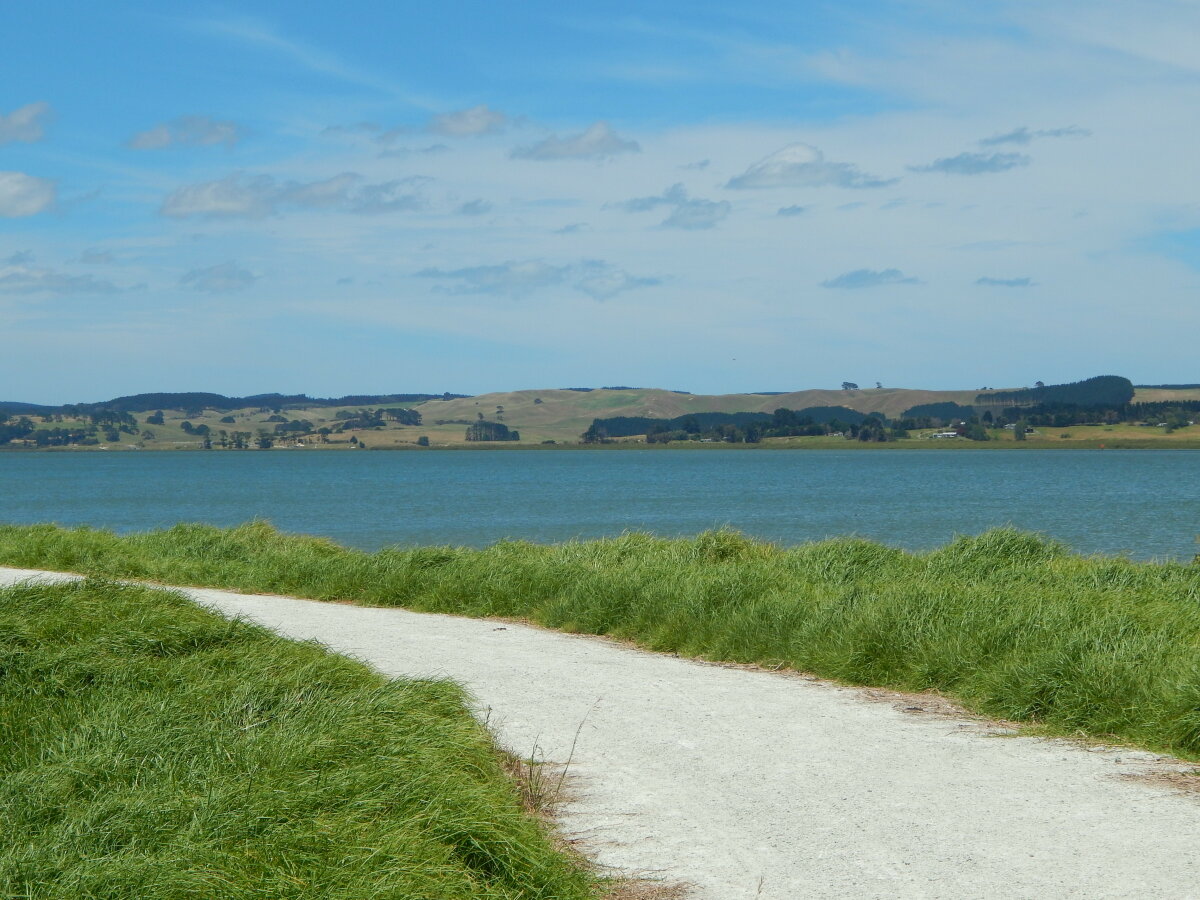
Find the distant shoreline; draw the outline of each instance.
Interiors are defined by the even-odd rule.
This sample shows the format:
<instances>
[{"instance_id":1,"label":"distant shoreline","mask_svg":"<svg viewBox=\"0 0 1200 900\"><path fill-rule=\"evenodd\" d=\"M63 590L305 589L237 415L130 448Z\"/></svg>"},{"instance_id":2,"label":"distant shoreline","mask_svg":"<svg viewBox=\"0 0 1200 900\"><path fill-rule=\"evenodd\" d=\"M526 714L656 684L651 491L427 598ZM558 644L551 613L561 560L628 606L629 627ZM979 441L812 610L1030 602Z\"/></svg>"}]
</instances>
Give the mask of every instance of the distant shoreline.
<instances>
[{"instance_id":1,"label":"distant shoreline","mask_svg":"<svg viewBox=\"0 0 1200 900\"><path fill-rule=\"evenodd\" d=\"M684 441L661 444L626 442L607 444L562 443L551 445L514 442L479 442L425 447L397 445L358 448L326 445L240 450L196 447L152 448L76 446L30 447L0 447L0 454L13 453L39 454L44 453L208 453L225 454L270 453L421 452L622 452L678 450L701 452L720 450L753 451L896 451L939 452L1059 450L1200 450L1200 438L1193 440L1172 440L1150 439L1140 440L1078 441L1027 440L1022 443L1007 441L945 441L917 440L880 443L848 440L841 444L826 442L808 444L763 442L758 444Z\"/></svg>"}]
</instances>

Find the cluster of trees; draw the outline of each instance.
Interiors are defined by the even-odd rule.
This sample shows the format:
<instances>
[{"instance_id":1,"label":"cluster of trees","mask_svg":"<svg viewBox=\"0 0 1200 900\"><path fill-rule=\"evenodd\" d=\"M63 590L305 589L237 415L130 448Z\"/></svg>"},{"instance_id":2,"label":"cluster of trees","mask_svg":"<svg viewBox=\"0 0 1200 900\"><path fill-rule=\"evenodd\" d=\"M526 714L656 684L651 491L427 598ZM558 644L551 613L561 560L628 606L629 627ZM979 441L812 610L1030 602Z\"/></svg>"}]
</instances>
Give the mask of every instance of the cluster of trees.
<instances>
[{"instance_id":1,"label":"cluster of trees","mask_svg":"<svg viewBox=\"0 0 1200 900\"><path fill-rule=\"evenodd\" d=\"M1018 407L1055 405L1089 407L1110 407L1130 404L1136 392L1132 383L1128 378L1110 375L1091 378L1076 382L1048 386L1039 381L1034 388L976 395L976 405Z\"/></svg>"},{"instance_id":2,"label":"cluster of trees","mask_svg":"<svg viewBox=\"0 0 1200 900\"><path fill-rule=\"evenodd\" d=\"M99 444L102 435L104 440L111 442L119 441L122 432L137 433L137 426L120 419L118 426L109 421L99 425L96 421L48 428L39 428L29 416L22 416L14 420L6 414L0 413L0 445L18 441L32 441L37 447L78 445L91 446ZM63 418L47 415L43 420L61 422Z\"/></svg>"},{"instance_id":3,"label":"cluster of trees","mask_svg":"<svg viewBox=\"0 0 1200 900\"><path fill-rule=\"evenodd\" d=\"M759 413L697 413L666 420L641 417L614 417L596 419L582 436L583 443L602 443L621 437L644 434L648 443L669 443L673 441L711 441L733 443L757 443L769 437L840 435L852 440L879 442L894 440L908 435L890 426L880 414L867 415L845 407L808 407L803 410L777 409L773 414Z\"/></svg>"},{"instance_id":4,"label":"cluster of trees","mask_svg":"<svg viewBox=\"0 0 1200 900\"><path fill-rule=\"evenodd\" d=\"M467 426L465 440L470 441L520 441L520 435L518 431L510 429L504 424L481 419Z\"/></svg>"},{"instance_id":5,"label":"cluster of trees","mask_svg":"<svg viewBox=\"0 0 1200 900\"><path fill-rule=\"evenodd\" d=\"M340 422L339 430L352 429L368 429L381 428L389 422L410 426L420 425L423 421L418 410L406 408L377 408L373 409L360 409L354 412L339 410L333 417Z\"/></svg>"},{"instance_id":6,"label":"cluster of trees","mask_svg":"<svg viewBox=\"0 0 1200 900\"><path fill-rule=\"evenodd\" d=\"M1060 428L1082 425L1133 423L1165 424L1170 430L1185 427L1200 416L1200 401L1173 401L1175 402L1127 403L1106 406L1081 406L1072 404L1050 403L1024 407L1011 407L995 410L948 403L925 404L909 408L894 424L898 427L910 430L934 427L956 426L960 423L981 425L985 427L1005 427L1023 421L1027 426Z\"/></svg>"},{"instance_id":7,"label":"cluster of trees","mask_svg":"<svg viewBox=\"0 0 1200 900\"><path fill-rule=\"evenodd\" d=\"M639 435L662 434L672 432L699 433L730 426L742 428L748 425L766 422L772 418L767 414L752 412L734 413L700 412L669 419L643 417L621 416L595 419L582 436L584 443L597 443L609 439Z\"/></svg>"},{"instance_id":8,"label":"cluster of trees","mask_svg":"<svg viewBox=\"0 0 1200 900\"><path fill-rule=\"evenodd\" d=\"M33 440L36 447L79 445L86 446L99 445L98 431L95 427L59 427L35 430L27 437Z\"/></svg>"}]
</instances>

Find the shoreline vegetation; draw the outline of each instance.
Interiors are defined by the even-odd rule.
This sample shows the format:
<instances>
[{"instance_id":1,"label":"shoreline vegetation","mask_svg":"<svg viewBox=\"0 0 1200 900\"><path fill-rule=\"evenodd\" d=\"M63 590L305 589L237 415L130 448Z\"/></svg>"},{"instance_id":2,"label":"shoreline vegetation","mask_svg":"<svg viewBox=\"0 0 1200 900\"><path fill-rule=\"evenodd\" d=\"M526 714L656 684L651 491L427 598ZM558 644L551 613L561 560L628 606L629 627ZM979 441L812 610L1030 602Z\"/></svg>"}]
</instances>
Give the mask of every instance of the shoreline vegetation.
<instances>
[{"instance_id":1,"label":"shoreline vegetation","mask_svg":"<svg viewBox=\"0 0 1200 900\"><path fill-rule=\"evenodd\" d=\"M388 679L356 661L205 610L169 591L92 580L70 584L31 584L0 590L0 806L5 811L0 851L0 895L47 898L111 897L340 898L386 897L597 900L609 888L558 844L524 803L518 786L506 773L513 766L467 709L462 689L449 681Z\"/></svg>"},{"instance_id":2,"label":"shoreline vegetation","mask_svg":"<svg viewBox=\"0 0 1200 900\"><path fill-rule=\"evenodd\" d=\"M193 524L126 536L90 529L65 529L52 525L0 526L0 564L182 585L206 586L471 616L514 619L568 632L604 635L650 650L703 659L801 671L853 684L943 694L984 715L1032 724L1046 733L1085 736L1200 759L1200 563L1140 563L1117 557L1083 557L1039 536L1004 528L958 539L932 552L912 553L849 537L782 549L724 529L688 539L662 539L644 533L550 545L508 540L483 549L448 547L391 548L370 553L344 548L326 539L285 534L260 521L229 529Z\"/></svg>"}]
</instances>

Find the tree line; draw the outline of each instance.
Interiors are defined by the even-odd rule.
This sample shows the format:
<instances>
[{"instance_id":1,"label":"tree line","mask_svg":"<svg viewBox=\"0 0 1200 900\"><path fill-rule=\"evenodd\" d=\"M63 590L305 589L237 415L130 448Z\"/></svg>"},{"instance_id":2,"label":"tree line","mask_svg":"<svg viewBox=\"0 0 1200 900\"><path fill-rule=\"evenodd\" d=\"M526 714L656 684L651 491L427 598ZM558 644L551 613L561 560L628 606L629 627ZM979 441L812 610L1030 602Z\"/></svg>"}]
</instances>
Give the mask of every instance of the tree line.
<instances>
[{"instance_id":1,"label":"tree line","mask_svg":"<svg viewBox=\"0 0 1200 900\"><path fill-rule=\"evenodd\" d=\"M975 399L978 405L1011 407L1040 406L1052 404L1084 407L1117 406L1130 403L1136 391L1130 379L1119 376L1108 375L1095 377L1065 384L1045 385L1040 382L1033 388L978 394Z\"/></svg>"},{"instance_id":2,"label":"tree line","mask_svg":"<svg viewBox=\"0 0 1200 900\"><path fill-rule=\"evenodd\" d=\"M797 436L841 435L850 440L869 442L886 442L908 435L890 426L881 414L862 414L845 406L807 408L799 411L781 408L771 413L693 413L671 419L656 419L645 417L619 417L597 418L581 436L583 443L605 443L621 437L644 435L646 442L664 444L676 441L704 441L734 443L757 443L766 438Z\"/></svg>"}]
</instances>

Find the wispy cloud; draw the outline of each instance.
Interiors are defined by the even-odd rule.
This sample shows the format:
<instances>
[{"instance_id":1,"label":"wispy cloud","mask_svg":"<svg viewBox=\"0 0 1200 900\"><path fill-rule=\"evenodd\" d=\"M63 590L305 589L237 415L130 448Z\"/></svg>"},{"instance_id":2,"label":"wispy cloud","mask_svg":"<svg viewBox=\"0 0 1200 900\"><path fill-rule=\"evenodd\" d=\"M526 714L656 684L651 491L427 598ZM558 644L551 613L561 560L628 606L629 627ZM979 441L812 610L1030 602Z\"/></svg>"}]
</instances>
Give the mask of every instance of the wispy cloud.
<instances>
[{"instance_id":1,"label":"wispy cloud","mask_svg":"<svg viewBox=\"0 0 1200 900\"><path fill-rule=\"evenodd\" d=\"M581 133L564 137L551 136L530 146L518 147L511 152L512 158L544 161L570 159L601 159L624 153L641 151L640 145L635 141L622 138L605 121L598 121Z\"/></svg>"},{"instance_id":2,"label":"wispy cloud","mask_svg":"<svg viewBox=\"0 0 1200 900\"><path fill-rule=\"evenodd\" d=\"M921 284L920 280L914 277L905 276L903 272L894 268L876 270L863 268L844 273L834 278L821 282L821 286L830 289L858 289L898 284Z\"/></svg>"},{"instance_id":3,"label":"wispy cloud","mask_svg":"<svg viewBox=\"0 0 1200 900\"><path fill-rule=\"evenodd\" d=\"M501 264L469 267L451 270L431 268L416 272L417 277L439 279L457 282L449 291L462 294L488 294L520 297L555 286L568 286L597 300L604 300L631 289L660 284L659 279L635 276L603 260L583 260L573 264L554 265L539 259L520 261L507 261Z\"/></svg>"},{"instance_id":4,"label":"wispy cloud","mask_svg":"<svg viewBox=\"0 0 1200 900\"><path fill-rule=\"evenodd\" d=\"M41 101L21 107L6 115L0 113L0 145L15 142L33 143L41 140L45 134L45 125L52 115L51 108L48 103Z\"/></svg>"},{"instance_id":5,"label":"wispy cloud","mask_svg":"<svg viewBox=\"0 0 1200 900\"><path fill-rule=\"evenodd\" d=\"M619 208L632 213L648 211L663 207L671 208L670 214L659 224L663 227L696 230L711 228L729 215L732 205L727 201L713 201L701 198L690 198L686 189L682 183L676 183L659 195L635 198L615 205Z\"/></svg>"},{"instance_id":6,"label":"wispy cloud","mask_svg":"<svg viewBox=\"0 0 1200 900\"><path fill-rule=\"evenodd\" d=\"M20 218L35 215L53 207L57 194L55 182L50 180L13 171L0 172L0 217L9 218Z\"/></svg>"},{"instance_id":7,"label":"wispy cloud","mask_svg":"<svg viewBox=\"0 0 1200 900\"><path fill-rule=\"evenodd\" d=\"M729 180L725 187L737 189L757 188L830 186L859 189L884 187L895 183L898 179L882 179L863 172L851 163L828 161L817 147L803 143L793 143L782 148L749 167L744 173Z\"/></svg>"},{"instance_id":8,"label":"wispy cloud","mask_svg":"<svg viewBox=\"0 0 1200 900\"><path fill-rule=\"evenodd\" d=\"M142 150L162 149L177 146L206 146L224 145L227 149L232 147L242 138L242 131L235 122L216 120L206 116L184 116L155 126L132 136L127 143L130 148Z\"/></svg>"},{"instance_id":9,"label":"wispy cloud","mask_svg":"<svg viewBox=\"0 0 1200 900\"><path fill-rule=\"evenodd\" d=\"M0 265L0 293L9 294L34 294L43 293L61 295L83 293L96 293L111 294L125 290L106 280L97 279L90 275L73 275L49 268L19 264Z\"/></svg>"},{"instance_id":10,"label":"wispy cloud","mask_svg":"<svg viewBox=\"0 0 1200 900\"><path fill-rule=\"evenodd\" d=\"M979 140L978 145L986 147L1006 144L1029 145L1033 140L1042 138L1087 137L1093 133L1089 130L1073 126L1050 129L1033 130L1023 126L1009 132L995 135Z\"/></svg>"},{"instance_id":11,"label":"wispy cloud","mask_svg":"<svg viewBox=\"0 0 1200 900\"><path fill-rule=\"evenodd\" d=\"M200 21L192 23L196 30L231 40L253 48L271 52L306 70L389 95L411 106L432 111L440 105L395 83L349 64L334 54L295 39L286 37L266 22L243 17Z\"/></svg>"},{"instance_id":12,"label":"wispy cloud","mask_svg":"<svg viewBox=\"0 0 1200 900\"><path fill-rule=\"evenodd\" d=\"M954 157L940 158L926 165L908 167L910 171L922 173L939 172L944 174L961 175L973 175L997 173L1028 165L1031 161L1029 156L1018 153L985 153L963 152Z\"/></svg>"},{"instance_id":13,"label":"wispy cloud","mask_svg":"<svg viewBox=\"0 0 1200 900\"><path fill-rule=\"evenodd\" d=\"M478 105L468 109L447 113L434 115L425 129L432 133L448 137L459 137L478 136L503 132L509 123L509 117L502 112L491 109L486 105Z\"/></svg>"},{"instance_id":14,"label":"wispy cloud","mask_svg":"<svg viewBox=\"0 0 1200 900\"><path fill-rule=\"evenodd\" d=\"M786 217L792 217L802 215L807 211L807 207L799 205L792 205L785 207L778 208L776 215Z\"/></svg>"},{"instance_id":15,"label":"wispy cloud","mask_svg":"<svg viewBox=\"0 0 1200 900\"><path fill-rule=\"evenodd\" d=\"M379 183L366 183L360 174L344 173L323 180L308 182L282 182L269 175L251 175L235 173L222 179L185 186L176 190L165 199L160 209L162 215L173 218L203 217L212 218L261 218L289 209L319 209L364 214L374 214L423 208L425 202L419 191L429 179L409 178Z\"/></svg>"},{"instance_id":16,"label":"wispy cloud","mask_svg":"<svg viewBox=\"0 0 1200 900\"><path fill-rule=\"evenodd\" d=\"M493 210L493 205L488 201L481 199L476 199L462 204L457 208L456 212L460 214L472 216L483 215Z\"/></svg>"},{"instance_id":17,"label":"wispy cloud","mask_svg":"<svg viewBox=\"0 0 1200 900\"><path fill-rule=\"evenodd\" d=\"M1010 288L1021 288L1034 286L1034 283L1030 277L1006 278L985 277L978 278L975 282L976 285L1001 287Z\"/></svg>"},{"instance_id":18,"label":"wispy cloud","mask_svg":"<svg viewBox=\"0 0 1200 900\"><path fill-rule=\"evenodd\" d=\"M92 265L106 265L113 262L113 254L109 251L90 248L82 252L80 256L79 261L85 264Z\"/></svg>"},{"instance_id":19,"label":"wispy cloud","mask_svg":"<svg viewBox=\"0 0 1200 900\"><path fill-rule=\"evenodd\" d=\"M660 224L664 227L691 230L699 230L711 228L728 216L733 206L727 201L713 201L695 197L675 206L671 214Z\"/></svg>"},{"instance_id":20,"label":"wispy cloud","mask_svg":"<svg viewBox=\"0 0 1200 900\"><path fill-rule=\"evenodd\" d=\"M227 293L251 287L259 277L232 261L208 267L194 269L184 274L180 279L181 286L207 293Z\"/></svg>"}]
</instances>

